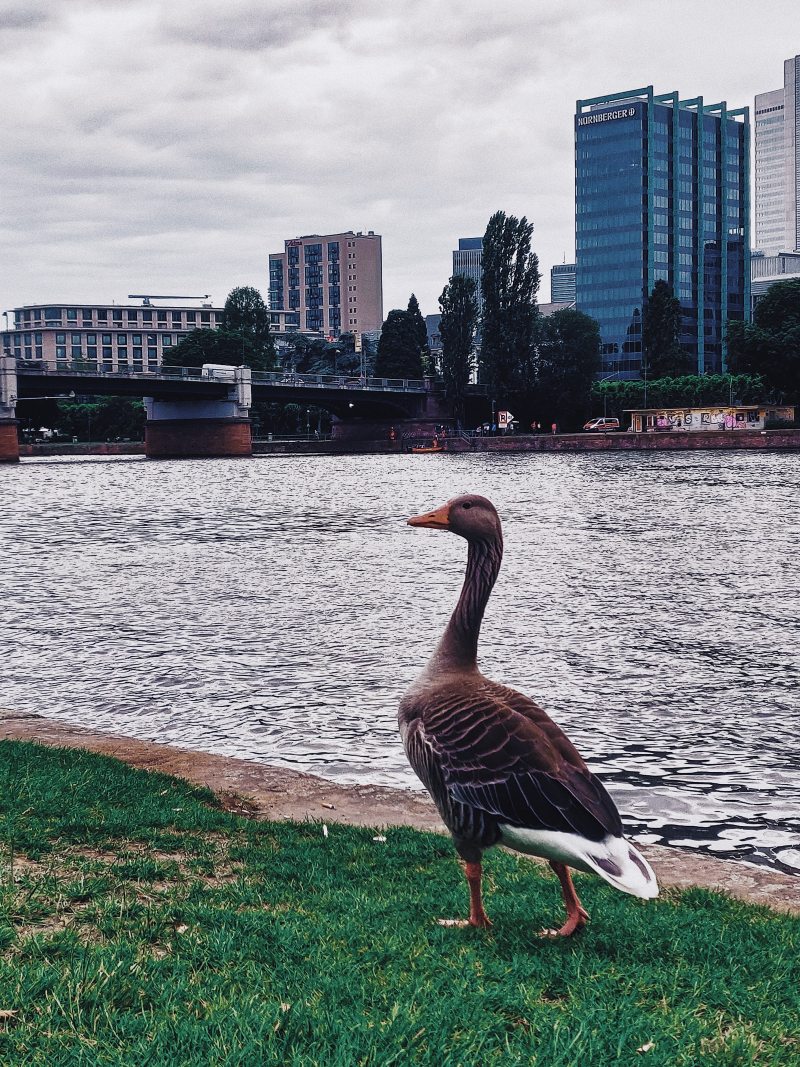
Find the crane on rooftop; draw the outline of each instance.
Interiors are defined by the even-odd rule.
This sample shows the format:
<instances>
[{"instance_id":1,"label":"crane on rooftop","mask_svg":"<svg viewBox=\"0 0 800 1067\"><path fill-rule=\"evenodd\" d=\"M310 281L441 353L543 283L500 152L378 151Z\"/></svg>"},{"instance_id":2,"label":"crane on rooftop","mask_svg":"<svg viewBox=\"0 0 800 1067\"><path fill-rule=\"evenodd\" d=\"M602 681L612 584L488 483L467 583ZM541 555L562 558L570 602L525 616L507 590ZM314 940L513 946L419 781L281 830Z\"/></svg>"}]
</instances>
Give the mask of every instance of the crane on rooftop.
<instances>
[{"instance_id":1,"label":"crane on rooftop","mask_svg":"<svg viewBox=\"0 0 800 1067\"><path fill-rule=\"evenodd\" d=\"M206 300L210 299L210 294L206 294L198 296L170 295L155 294L128 294L128 299L142 299L144 306L151 306L152 300Z\"/></svg>"}]
</instances>

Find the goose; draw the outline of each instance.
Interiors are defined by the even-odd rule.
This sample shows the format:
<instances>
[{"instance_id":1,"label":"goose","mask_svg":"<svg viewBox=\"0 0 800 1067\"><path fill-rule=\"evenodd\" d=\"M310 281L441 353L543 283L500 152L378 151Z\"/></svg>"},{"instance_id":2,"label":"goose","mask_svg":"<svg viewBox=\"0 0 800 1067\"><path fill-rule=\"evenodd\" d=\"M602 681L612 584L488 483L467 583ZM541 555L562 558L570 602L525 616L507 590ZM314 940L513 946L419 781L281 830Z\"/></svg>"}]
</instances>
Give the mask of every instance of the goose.
<instances>
[{"instance_id":1,"label":"goose","mask_svg":"<svg viewBox=\"0 0 800 1067\"><path fill-rule=\"evenodd\" d=\"M483 675L477 667L478 638L483 616L501 565L503 545L500 517L491 502L481 495L456 496L436 510L407 519L408 525L452 532L469 543L466 571L461 595L433 655L399 703L398 721L404 748L412 768L427 789L451 835L469 886L469 919L439 920L443 925L486 927L492 926L483 906L481 882L483 852L497 844L547 860L559 881L568 918L559 929L544 929L541 935L568 937L585 927L589 917L576 892L569 868L598 875L620 891L648 900L658 895L658 881L649 863L623 835L621 819L613 800L559 726L530 698Z\"/></svg>"}]
</instances>

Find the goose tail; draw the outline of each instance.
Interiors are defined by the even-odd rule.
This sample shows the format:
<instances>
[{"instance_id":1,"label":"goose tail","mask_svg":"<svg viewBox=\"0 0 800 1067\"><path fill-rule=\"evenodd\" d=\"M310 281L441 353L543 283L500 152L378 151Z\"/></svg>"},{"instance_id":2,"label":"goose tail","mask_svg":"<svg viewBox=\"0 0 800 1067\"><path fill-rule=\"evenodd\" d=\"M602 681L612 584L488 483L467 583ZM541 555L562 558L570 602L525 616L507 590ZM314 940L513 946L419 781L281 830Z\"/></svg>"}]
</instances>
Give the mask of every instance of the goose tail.
<instances>
[{"instance_id":1,"label":"goose tail","mask_svg":"<svg viewBox=\"0 0 800 1067\"><path fill-rule=\"evenodd\" d=\"M503 843L518 851L565 863L578 870L596 874L620 891L645 899L657 897L659 891L656 875L648 862L634 846L622 836L609 835L598 841L573 833L515 827L508 824L500 824Z\"/></svg>"},{"instance_id":2,"label":"goose tail","mask_svg":"<svg viewBox=\"0 0 800 1067\"><path fill-rule=\"evenodd\" d=\"M635 847L623 837L608 836L601 842L586 842L582 855L588 868L620 891L645 899L652 899L658 895L659 889L655 873L649 863Z\"/></svg>"}]
</instances>

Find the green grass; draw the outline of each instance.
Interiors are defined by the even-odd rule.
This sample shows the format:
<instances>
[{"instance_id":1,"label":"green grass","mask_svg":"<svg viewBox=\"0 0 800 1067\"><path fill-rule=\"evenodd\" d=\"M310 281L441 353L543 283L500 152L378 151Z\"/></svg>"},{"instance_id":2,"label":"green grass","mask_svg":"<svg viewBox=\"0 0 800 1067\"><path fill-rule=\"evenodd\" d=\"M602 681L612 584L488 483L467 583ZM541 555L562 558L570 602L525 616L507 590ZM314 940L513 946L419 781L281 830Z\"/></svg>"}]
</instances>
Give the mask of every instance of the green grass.
<instances>
[{"instance_id":1,"label":"green grass","mask_svg":"<svg viewBox=\"0 0 800 1067\"><path fill-rule=\"evenodd\" d=\"M496 850L487 857L487 908L496 925L489 931L440 927L435 918L466 914L466 889L448 839L406 829L388 830L383 844L367 829L330 825L327 838L319 824L259 823L220 811L212 794L164 776L134 771L114 760L79 752L6 741L0 744L0 1064L326 1065L592 1065L800 1065L800 921L698 890L644 903L616 893L594 878L576 879L593 921L583 935L569 941L540 941L535 932L562 917L558 882L527 862Z\"/></svg>"}]
</instances>

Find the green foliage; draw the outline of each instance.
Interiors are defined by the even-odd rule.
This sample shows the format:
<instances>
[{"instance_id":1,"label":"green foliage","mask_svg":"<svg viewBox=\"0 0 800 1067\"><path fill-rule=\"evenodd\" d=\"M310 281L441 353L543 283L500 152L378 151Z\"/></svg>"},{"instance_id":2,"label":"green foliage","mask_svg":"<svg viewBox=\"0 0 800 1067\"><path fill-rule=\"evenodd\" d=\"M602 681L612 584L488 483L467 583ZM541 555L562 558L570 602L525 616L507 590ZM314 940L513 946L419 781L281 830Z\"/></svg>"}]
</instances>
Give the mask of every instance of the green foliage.
<instances>
[{"instance_id":1,"label":"green foliage","mask_svg":"<svg viewBox=\"0 0 800 1067\"><path fill-rule=\"evenodd\" d=\"M265 354L274 355L273 343L271 337L269 312L258 290L253 287L245 286L235 288L228 294L223 313L223 327L226 331L240 335L250 342L254 352Z\"/></svg>"},{"instance_id":2,"label":"green foliage","mask_svg":"<svg viewBox=\"0 0 800 1067\"><path fill-rule=\"evenodd\" d=\"M641 380L610 380L593 383L592 396L595 403L594 414L603 413L622 419L624 410L645 407L698 407L711 404L728 404L731 400L735 403L746 404L764 402L769 391L764 378L756 375L690 375L647 381L645 405L645 383Z\"/></svg>"},{"instance_id":3,"label":"green foliage","mask_svg":"<svg viewBox=\"0 0 800 1067\"><path fill-rule=\"evenodd\" d=\"M112 396L108 397L94 397L72 401L45 401L25 405L24 416L21 412L23 433L26 439L35 440L39 427L46 427L55 431L58 436L81 441L110 441L121 440L142 441L144 437L145 414L142 399Z\"/></svg>"},{"instance_id":4,"label":"green foliage","mask_svg":"<svg viewBox=\"0 0 800 1067\"><path fill-rule=\"evenodd\" d=\"M791 279L773 284L756 305L753 323L730 321L727 330L728 366L734 373L761 374L776 398L800 403L800 279Z\"/></svg>"},{"instance_id":5,"label":"green foliage","mask_svg":"<svg viewBox=\"0 0 800 1067\"><path fill-rule=\"evenodd\" d=\"M199 368L206 363L236 366L246 365L260 369L271 369L271 367L262 367L260 357L256 356L247 340L240 334L221 329L204 328L191 331L176 345L169 349L164 349L162 365L169 367Z\"/></svg>"},{"instance_id":6,"label":"green foliage","mask_svg":"<svg viewBox=\"0 0 800 1067\"><path fill-rule=\"evenodd\" d=\"M446 398L451 407L457 425L461 426L464 416L464 399L473 364L473 349L478 316L478 306L475 281L463 275L453 275L439 298L441 317L439 330L442 341L441 371Z\"/></svg>"},{"instance_id":7,"label":"green foliage","mask_svg":"<svg viewBox=\"0 0 800 1067\"><path fill-rule=\"evenodd\" d=\"M643 371L651 379L687 374L693 370L692 359L680 348L681 309L679 301L666 281L660 280L655 283L651 293L644 306L642 320L642 339L644 352Z\"/></svg>"},{"instance_id":8,"label":"green foliage","mask_svg":"<svg viewBox=\"0 0 800 1067\"><path fill-rule=\"evenodd\" d=\"M558 882L542 868L497 849L486 855L487 907L495 925L491 930L442 928L435 919L465 914L467 891L450 842L438 835L391 827L379 843L370 828L302 823L249 821L220 811L213 793L161 775L134 771L115 760L77 751L3 741L0 745L0 1010L0 1050L3 1067L32 1064L265 1065L486 1065L490 1067L608 1067L787 1066L798 1062L797 1018L800 1014L800 918L748 906L707 891L665 892L654 902L637 901L588 876L577 875L576 886L593 919L580 939L550 942L535 935L562 915Z\"/></svg>"},{"instance_id":9,"label":"green foliage","mask_svg":"<svg viewBox=\"0 0 800 1067\"><path fill-rule=\"evenodd\" d=\"M426 327L416 296L412 293L408 302L407 312L411 319L412 325L416 335L424 374L433 374L435 370L431 356Z\"/></svg>"},{"instance_id":10,"label":"green foliage","mask_svg":"<svg viewBox=\"0 0 800 1067\"><path fill-rule=\"evenodd\" d=\"M490 384L500 404L507 404L516 394L528 392L533 384L535 356L536 297L540 279L537 256L531 250L532 225L525 217L518 219L499 210L490 218L483 240L482 266L483 321L480 360L480 381Z\"/></svg>"},{"instance_id":11,"label":"green foliage","mask_svg":"<svg viewBox=\"0 0 800 1067\"><path fill-rule=\"evenodd\" d=\"M538 337L536 370L535 413L545 425L555 420L563 430L582 425L590 413L591 394L596 374L600 366L600 334L597 322L586 314L573 309L562 309L547 317L540 317L537 331Z\"/></svg>"},{"instance_id":12,"label":"green foliage","mask_svg":"<svg viewBox=\"0 0 800 1067\"><path fill-rule=\"evenodd\" d=\"M377 351L374 374L379 377L417 380L423 377L424 371L420 346L418 329L412 317L407 310L394 309L390 312L383 324Z\"/></svg>"}]
</instances>

